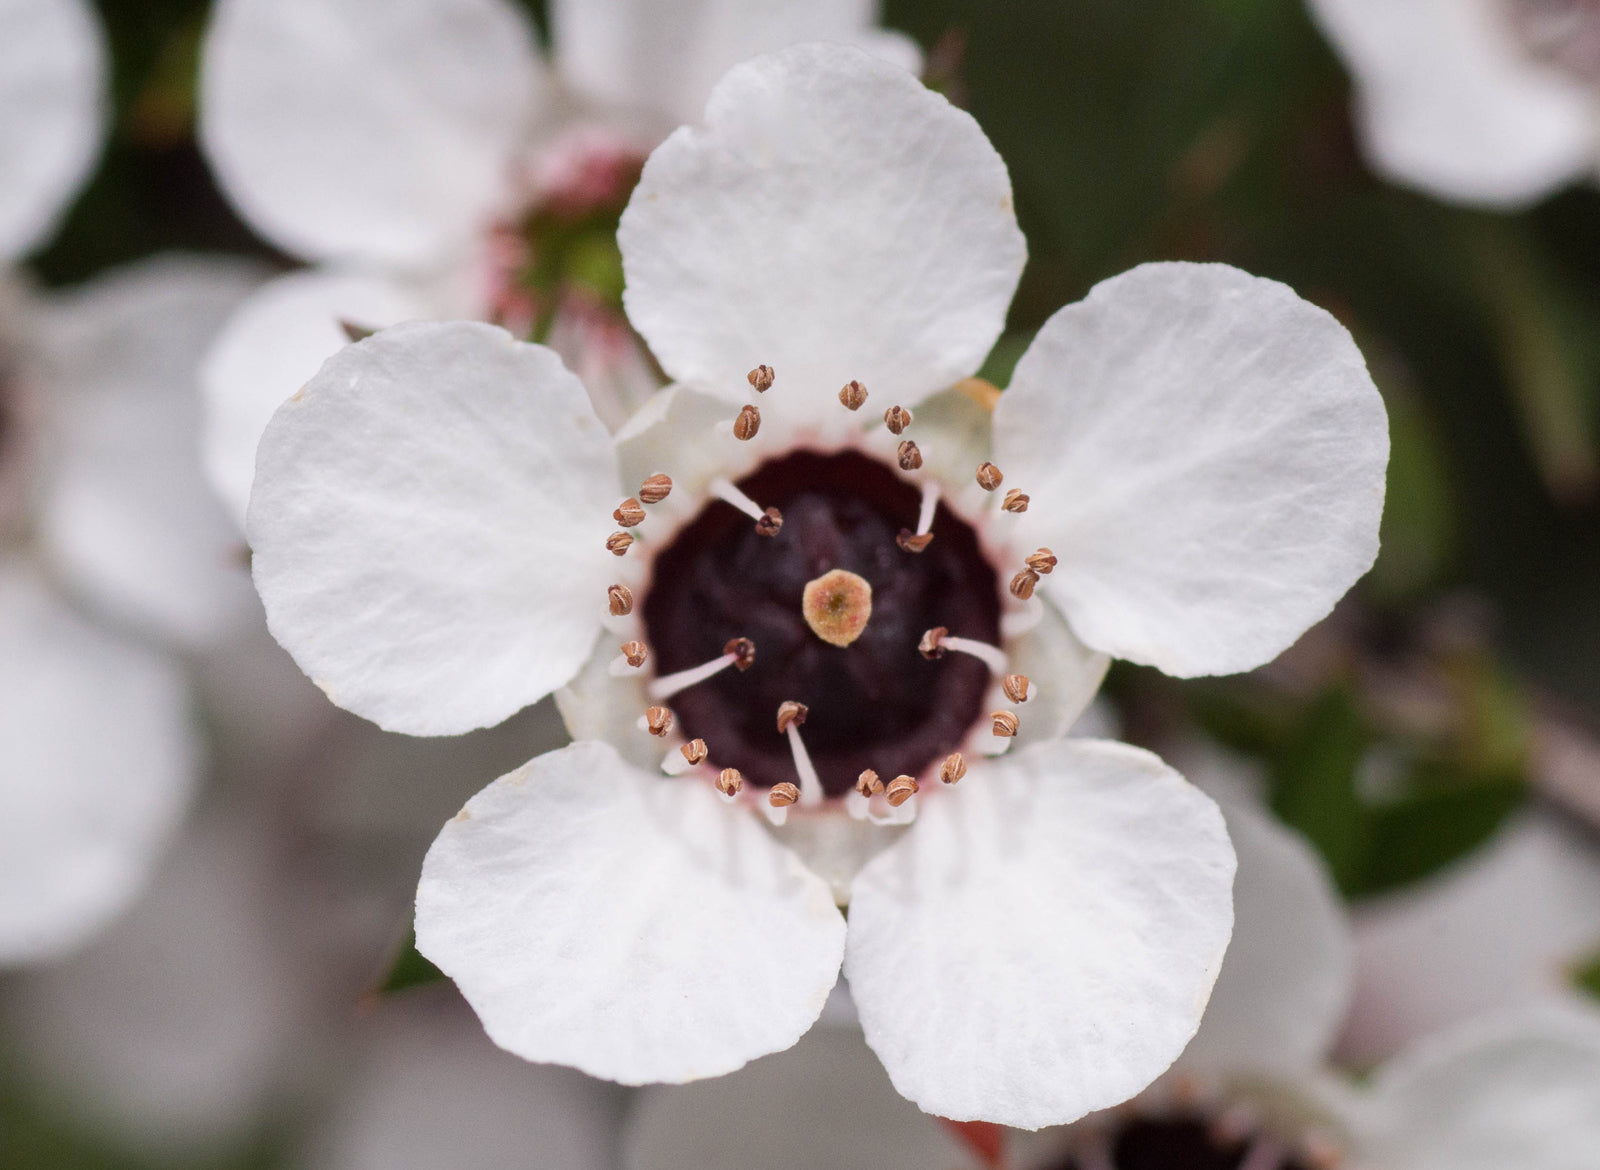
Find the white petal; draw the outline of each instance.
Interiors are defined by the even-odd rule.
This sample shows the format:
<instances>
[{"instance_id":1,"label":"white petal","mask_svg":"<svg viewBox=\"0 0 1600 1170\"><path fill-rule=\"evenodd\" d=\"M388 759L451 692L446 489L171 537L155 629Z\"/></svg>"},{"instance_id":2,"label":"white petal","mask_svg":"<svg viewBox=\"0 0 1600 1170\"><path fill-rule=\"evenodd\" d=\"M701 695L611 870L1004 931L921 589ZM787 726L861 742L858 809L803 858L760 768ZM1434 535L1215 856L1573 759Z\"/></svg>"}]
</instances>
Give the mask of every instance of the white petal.
<instances>
[{"instance_id":1,"label":"white petal","mask_svg":"<svg viewBox=\"0 0 1600 1170\"><path fill-rule=\"evenodd\" d=\"M613 558L604 545L617 488L615 455L581 385L548 349L523 343L486 323L404 323L341 351L275 415L261 442L247 525L256 580L273 634L334 702L387 728L417 734L450 734L496 723L572 678L589 652L605 606Z\"/></svg>"},{"instance_id":2,"label":"white petal","mask_svg":"<svg viewBox=\"0 0 1600 1170\"><path fill-rule=\"evenodd\" d=\"M349 342L341 321L374 330L412 319L467 316L419 288L371 274L305 269L280 276L259 289L232 314L207 354L199 375L205 408L203 448L206 472L242 531L260 436L277 408L314 376L324 361Z\"/></svg>"},{"instance_id":3,"label":"white petal","mask_svg":"<svg viewBox=\"0 0 1600 1170\"><path fill-rule=\"evenodd\" d=\"M1417 1038L1492 1011L1511 1008L1563 991L1569 969L1600 945L1600 860L1590 839L1547 814L1529 813L1512 823L1479 853L1415 887L1362 905L1355 913L1356 992L1350 1025L1341 1041L1341 1052L1369 1065Z\"/></svg>"},{"instance_id":4,"label":"white petal","mask_svg":"<svg viewBox=\"0 0 1600 1170\"><path fill-rule=\"evenodd\" d=\"M814 1029L790 1051L770 1056L723 1080L687 1086L647 1089L636 1097L625 1134L623 1164L627 1170L813 1170L819 1167L870 1167L874 1170L946 1170L975 1164L937 1119L927 1116L896 1093L857 1029Z\"/></svg>"},{"instance_id":5,"label":"white petal","mask_svg":"<svg viewBox=\"0 0 1600 1170\"><path fill-rule=\"evenodd\" d=\"M41 504L40 535L48 556L100 609L190 647L204 646L244 628L255 612L238 533L222 511L202 472L199 457L200 406L197 382L199 362L227 315L261 281L259 268L233 261L170 257L144 261L94 281L52 304L44 318L54 449Z\"/></svg>"},{"instance_id":6,"label":"white petal","mask_svg":"<svg viewBox=\"0 0 1600 1170\"><path fill-rule=\"evenodd\" d=\"M87 624L47 592L38 576L14 562L0 574L0 762L0 967L57 956L79 946L138 896L158 856L186 810L200 761L182 678L169 663Z\"/></svg>"},{"instance_id":7,"label":"white petal","mask_svg":"<svg viewBox=\"0 0 1600 1170\"><path fill-rule=\"evenodd\" d=\"M1314 1068L1324 1061L1348 1004L1351 985L1351 944L1342 904L1322 860L1300 836L1246 804L1222 801L1221 806L1239 863L1234 889L1235 922L1232 939L1199 1031L1184 1053L1181 1065L1231 1075Z\"/></svg>"},{"instance_id":8,"label":"white petal","mask_svg":"<svg viewBox=\"0 0 1600 1170\"><path fill-rule=\"evenodd\" d=\"M1232 924L1231 885L1235 863L1221 815L1211 801L1149 753L1124 745L1084 739L1036 746L976 770L959 786L927 800L907 837L866 866L853 886L845 971L867 1037L899 1091L927 1111L958 1120L986 1120L1028 1129L1067 1122L1130 1098L1166 1070L1194 1034L1220 967Z\"/></svg>"},{"instance_id":9,"label":"white petal","mask_svg":"<svg viewBox=\"0 0 1600 1170\"><path fill-rule=\"evenodd\" d=\"M106 56L97 19L85 0L9 0L0 7L0 184L0 259L13 259L50 236L73 194L88 174L99 150L106 122Z\"/></svg>"},{"instance_id":10,"label":"white petal","mask_svg":"<svg viewBox=\"0 0 1600 1170\"><path fill-rule=\"evenodd\" d=\"M559 67L565 81L592 100L650 111L673 125L697 119L715 83L726 70L746 59L806 41L829 41L855 44L915 70L919 57L902 39L874 33L879 7L877 0L553 0L551 17Z\"/></svg>"},{"instance_id":11,"label":"white petal","mask_svg":"<svg viewBox=\"0 0 1600 1170\"><path fill-rule=\"evenodd\" d=\"M1600 1017L1591 1009L1549 1007L1476 1023L1421 1047L1380 1070L1372 1085L1379 1104L1377 1127L1364 1144L1362 1165L1426 1170L1592 1170L1600 1143Z\"/></svg>"},{"instance_id":12,"label":"white petal","mask_svg":"<svg viewBox=\"0 0 1600 1170\"><path fill-rule=\"evenodd\" d=\"M1028 676L1030 683L1029 699L1015 709L1019 719L1019 732L1011 750L1065 736L1086 709L1100 687L1110 663L1109 656L1089 650L1076 637L1054 606L1041 601L1041 619L1026 633L1007 642L1005 648L1010 658L1010 671Z\"/></svg>"},{"instance_id":13,"label":"white petal","mask_svg":"<svg viewBox=\"0 0 1600 1170\"><path fill-rule=\"evenodd\" d=\"M709 785L653 777L624 763L607 744L584 742L540 757L487 787L444 827L425 860L417 900L417 948L454 979L496 1043L526 1059L565 1064L623 1083L679 1082L724 1074L759 1056L790 1047L816 1020L838 973L845 927L826 886L743 811L725 806Z\"/></svg>"},{"instance_id":14,"label":"white petal","mask_svg":"<svg viewBox=\"0 0 1600 1170\"><path fill-rule=\"evenodd\" d=\"M1147 264L1097 285L1084 301L1055 313L1030 346L994 413L997 463L1034 501L1021 527L1062 559L1043 587L1062 605L1077 635L1092 647L1181 676L1244 671L1272 659L1329 610L1376 557L1388 443L1385 409L1351 337L1338 322L1282 285L1221 265Z\"/></svg>"},{"instance_id":15,"label":"white petal","mask_svg":"<svg viewBox=\"0 0 1600 1170\"><path fill-rule=\"evenodd\" d=\"M309 1166L340 1170L499 1170L536 1160L541 1170L605 1170L614 1165L612 1149L619 1123L618 1090L566 1069L528 1064L496 1048L459 1003L435 1003L429 997L407 996L385 1004L369 1035L365 1053L327 1131L321 1135Z\"/></svg>"},{"instance_id":16,"label":"white petal","mask_svg":"<svg viewBox=\"0 0 1600 1170\"><path fill-rule=\"evenodd\" d=\"M707 107L704 128L681 128L651 156L618 231L627 278L626 311L670 376L722 395L748 394L745 374L760 362L774 367L778 381L762 400L762 412L814 422L849 418L835 399L844 382L860 379L881 405L913 403L974 372L998 335L1026 256L1004 164L972 118L894 66L842 45L805 45L737 66L719 83Z\"/></svg>"},{"instance_id":17,"label":"white petal","mask_svg":"<svg viewBox=\"0 0 1600 1170\"><path fill-rule=\"evenodd\" d=\"M1355 75L1358 127L1372 164L1388 177L1444 198L1505 207L1527 204L1595 166L1599 128L1594 95L1581 83L1526 58L1513 33L1503 0L1311 0L1312 13Z\"/></svg>"},{"instance_id":18,"label":"white petal","mask_svg":"<svg viewBox=\"0 0 1600 1170\"><path fill-rule=\"evenodd\" d=\"M500 0L222 0L214 8L203 46L200 135L208 159L227 193L254 227L281 246L310 258L362 257L402 263L426 262L466 243L507 201L516 151L530 128L540 85L540 64L529 24L516 5Z\"/></svg>"}]
</instances>

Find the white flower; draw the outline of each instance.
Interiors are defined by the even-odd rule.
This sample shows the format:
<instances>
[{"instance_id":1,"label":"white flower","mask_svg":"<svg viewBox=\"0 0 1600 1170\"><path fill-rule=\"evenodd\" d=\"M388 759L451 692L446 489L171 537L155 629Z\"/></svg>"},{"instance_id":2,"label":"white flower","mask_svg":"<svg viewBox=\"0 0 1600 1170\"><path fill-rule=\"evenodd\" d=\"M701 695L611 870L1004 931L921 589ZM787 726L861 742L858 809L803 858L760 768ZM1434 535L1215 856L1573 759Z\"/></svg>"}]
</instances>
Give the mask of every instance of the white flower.
<instances>
[{"instance_id":1,"label":"white flower","mask_svg":"<svg viewBox=\"0 0 1600 1170\"><path fill-rule=\"evenodd\" d=\"M1060 738L1089 700L1112 652L1183 673L1241 669L1269 659L1321 615L1373 559L1387 445L1383 406L1346 331L1283 287L1221 266L1151 265L1105 283L1046 324L990 418L965 383L998 335L1025 256L1003 164L973 121L898 69L844 46L811 45L739 65L714 90L703 127L678 130L649 160L620 228L630 318L673 379L612 441L557 356L483 323L402 324L345 349L279 411L263 437L248 521L256 578L274 634L335 701L393 730L440 735L495 722L556 688L575 743L496 781L445 827L426 860L417 901L418 947L455 979L495 1040L516 1053L630 1083L710 1077L792 1044L817 1017L842 961L868 1037L900 1091L932 1112L1039 1127L1126 1099L1166 1068L1194 1034L1231 929L1232 852L1216 806L1153 756L1121 744ZM861 614L864 590L873 607L856 643L823 642ZM752 804L784 822L780 840L747 811ZM902 436L865 421L914 414ZM823 588L838 568L859 579L835 595ZM611 537L613 507L637 542Z\"/></svg>"},{"instance_id":2,"label":"white flower","mask_svg":"<svg viewBox=\"0 0 1600 1170\"><path fill-rule=\"evenodd\" d=\"M1447 200L1504 208L1523 206L1574 180L1593 176L1600 161L1600 7L1586 0L1311 0L1311 11L1354 75L1357 127L1371 164L1385 176Z\"/></svg>"},{"instance_id":3,"label":"white flower","mask_svg":"<svg viewBox=\"0 0 1600 1170\"><path fill-rule=\"evenodd\" d=\"M223 0L215 5L203 46L200 124L202 146L223 188L258 233L318 267L280 277L249 302L219 341L204 376L209 409L206 455L216 487L242 525L258 439L274 409L344 343L341 320L372 328L424 317L492 320L525 335L534 315L557 307L529 302L528 234L538 235L536 215L556 206L568 232L592 219L607 241L643 156L674 126L697 116L716 78L739 60L802 40L825 39L866 45L911 67L918 53L906 38L873 29L877 0L556 0L550 7L554 53L544 61L526 17L514 0ZM624 326L575 297L565 297L545 339L570 361L590 367L587 387L603 418L614 426L658 383ZM533 247L553 251L562 244L541 236Z\"/></svg>"}]
</instances>

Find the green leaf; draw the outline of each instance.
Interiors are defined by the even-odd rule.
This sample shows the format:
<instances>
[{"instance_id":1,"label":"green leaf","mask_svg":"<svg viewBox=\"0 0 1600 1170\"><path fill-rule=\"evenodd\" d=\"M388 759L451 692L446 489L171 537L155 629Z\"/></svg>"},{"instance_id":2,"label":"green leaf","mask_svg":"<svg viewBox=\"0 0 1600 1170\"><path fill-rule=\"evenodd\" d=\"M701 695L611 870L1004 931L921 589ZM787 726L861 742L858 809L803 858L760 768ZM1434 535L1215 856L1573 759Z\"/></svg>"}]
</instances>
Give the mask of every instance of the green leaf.
<instances>
[{"instance_id":1,"label":"green leaf","mask_svg":"<svg viewBox=\"0 0 1600 1170\"><path fill-rule=\"evenodd\" d=\"M1600 950L1596 950L1594 954L1573 970L1570 977L1573 986L1600 1001Z\"/></svg>"},{"instance_id":2,"label":"green leaf","mask_svg":"<svg viewBox=\"0 0 1600 1170\"><path fill-rule=\"evenodd\" d=\"M408 930L406 937L398 949L385 977L376 989L376 993L381 996L391 995L411 988L442 982L448 977L416 949L414 930Z\"/></svg>"}]
</instances>

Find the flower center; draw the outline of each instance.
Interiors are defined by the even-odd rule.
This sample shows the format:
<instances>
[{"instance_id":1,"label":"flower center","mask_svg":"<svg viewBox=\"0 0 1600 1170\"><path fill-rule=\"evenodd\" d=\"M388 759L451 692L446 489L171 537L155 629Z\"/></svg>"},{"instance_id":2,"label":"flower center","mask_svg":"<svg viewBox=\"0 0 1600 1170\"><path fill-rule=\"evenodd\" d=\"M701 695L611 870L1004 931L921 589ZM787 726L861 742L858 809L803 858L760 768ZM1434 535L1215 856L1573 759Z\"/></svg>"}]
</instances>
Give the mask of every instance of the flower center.
<instances>
[{"instance_id":1,"label":"flower center","mask_svg":"<svg viewBox=\"0 0 1600 1170\"><path fill-rule=\"evenodd\" d=\"M1513 31L1526 53L1535 60L1551 66L1588 85L1600 86L1600 0L1507 0L1507 14Z\"/></svg>"},{"instance_id":2,"label":"flower center","mask_svg":"<svg viewBox=\"0 0 1600 1170\"><path fill-rule=\"evenodd\" d=\"M782 528L763 535L744 513L722 500L712 501L658 555L641 611L659 676L694 668L723 653L730 640L748 637L758 649L747 671L725 670L675 695L672 704L685 736L706 741L716 767L737 769L748 782L764 788L801 782L787 736L775 725L775 714L784 703L802 703L806 745L826 794L843 796L867 768L886 776L921 776L960 745L982 714L991 671L968 653L925 658L917 648L929 628L945 627L958 637L994 644L1000 640L1000 585L972 527L940 504L933 517L933 540L920 552L905 551L896 536L918 525L922 494L887 466L855 452L827 454L801 451L766 462L736 486L748 496L782 512Z\"/></svg>"},{"instance_id":3,"label":"flower center","mask_svg":"<svg viewBox=\"0 0 1600 1170\"><path fill-rule=\"evenodd\" d=\"M1262 1133L1249 1134L1193 1116L1158 1118L1136 1117L1081 1147L1063 1161L1052 1165L1049 1170L1310 1170L1313 1164L1279 1139Z\"/></svg>"}]
</instances>

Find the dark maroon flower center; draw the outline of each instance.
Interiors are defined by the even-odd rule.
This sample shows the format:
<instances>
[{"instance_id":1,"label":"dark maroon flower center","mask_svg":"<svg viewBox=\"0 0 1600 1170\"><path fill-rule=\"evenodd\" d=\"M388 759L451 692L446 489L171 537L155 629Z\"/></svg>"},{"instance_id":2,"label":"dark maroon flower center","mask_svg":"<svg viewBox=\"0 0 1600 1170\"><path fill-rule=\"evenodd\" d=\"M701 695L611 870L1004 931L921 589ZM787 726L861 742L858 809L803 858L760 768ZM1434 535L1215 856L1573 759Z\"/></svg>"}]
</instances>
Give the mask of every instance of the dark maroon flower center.
<instances>
[{"instance_id":1,"label":"dark maroon flower center","mask_svg":"<svg viewBox=\"0 0 1600 1170\"><path fill-rule=\"evenodd\" d=\"M1110 1157L1114 1170L1239 1170L1251 1151L1253 1139L1220 1134L1207 1122L1198 1118L1136 1118L1124 1125L1112 1139ZM1272 1162L1273 1170L1310 1170L1306 1163L1291 1156ZM1090 1170L1081 1161L1069 1157L1049 1170Z\"/></svg>"},{"instance_id":2,"label":"dark maroon flower center","mask_svg":"<svg viewBox=\"0 0 1600 1170\"><path fill-rule=\"evenodd\" d=\"M972 527L941 505L935 514L932 543L920 554L901 550L895 535L917 523L921 492L888 466L860 454L796 452L764 464L737 485L752 499L783 512L783 528L773 537L758 535L749 517L722 501L713 501L658 555L642 612L659 675L687 669L717 657L731 637L748 637L756 646L755 664L746 672L727 670L674 696L671 704L686 737L705 739L714 766L738 768L748 782L763 787L798 781L787 739L775 726L777 707L790 699L810 708L802 734L828 796L840 796L870 767L886 780L901 773L919 776L959 745L980 716L991 676L983 662L963 653L925 660L916 648L926 629L945 625L953 635L999 644L1000 585ZM872 588L872 614L861 636L848 646L828 645L811 630L801 612L805 584L834 568L862 576Z\"/></svg>"}]
</instances>

